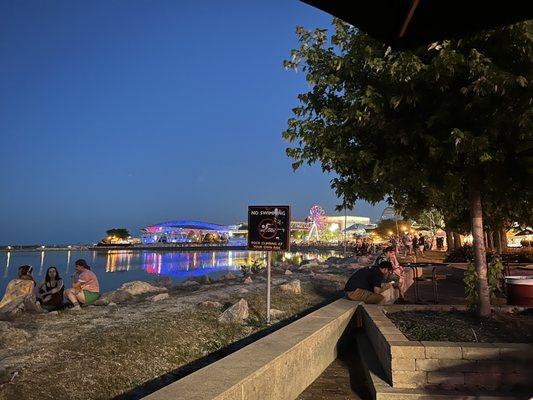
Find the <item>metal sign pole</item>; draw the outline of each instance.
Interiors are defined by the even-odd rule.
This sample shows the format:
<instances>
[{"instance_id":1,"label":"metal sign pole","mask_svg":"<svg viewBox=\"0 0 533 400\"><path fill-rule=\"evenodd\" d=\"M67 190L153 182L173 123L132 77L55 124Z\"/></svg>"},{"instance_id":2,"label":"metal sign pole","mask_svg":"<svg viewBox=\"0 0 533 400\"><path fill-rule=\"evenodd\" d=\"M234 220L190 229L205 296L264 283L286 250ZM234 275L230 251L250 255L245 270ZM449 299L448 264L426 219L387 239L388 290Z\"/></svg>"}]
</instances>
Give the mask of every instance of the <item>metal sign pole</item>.
<instances>
[{"instance_id":1,"label":"metal sign pole","mask_svg":"<svg viewBox=\"0 0 533 400\"><path fill-rule=\"evenodd\" d=\"M271 275L271 252L267 250L267 281L266 302L266 311L267 323L270 323L270 297Z\"/></svg>"}]
</instances>

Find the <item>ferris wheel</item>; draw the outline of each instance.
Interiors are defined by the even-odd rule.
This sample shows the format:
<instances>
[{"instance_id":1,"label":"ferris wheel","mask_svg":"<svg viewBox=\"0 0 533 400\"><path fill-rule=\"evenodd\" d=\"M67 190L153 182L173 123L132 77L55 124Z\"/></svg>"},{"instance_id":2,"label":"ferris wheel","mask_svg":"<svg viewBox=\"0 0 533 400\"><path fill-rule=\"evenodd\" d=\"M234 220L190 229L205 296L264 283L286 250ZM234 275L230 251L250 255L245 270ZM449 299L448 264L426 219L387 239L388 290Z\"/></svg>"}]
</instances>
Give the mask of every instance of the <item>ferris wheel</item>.
<instances>
[{"instance_id":1,"label":"ferris wheel","mask_svg":"<svg viewBox=\"0 0 533 400\"><path fill-rule=\"evenodd\" d=\"M318 205L313 205L310 210L307 218L311 225L308 235L308 241L314 236L319 241L319 234L326 226L326 214L323 208Z\"/></svg>"}]
</instances>

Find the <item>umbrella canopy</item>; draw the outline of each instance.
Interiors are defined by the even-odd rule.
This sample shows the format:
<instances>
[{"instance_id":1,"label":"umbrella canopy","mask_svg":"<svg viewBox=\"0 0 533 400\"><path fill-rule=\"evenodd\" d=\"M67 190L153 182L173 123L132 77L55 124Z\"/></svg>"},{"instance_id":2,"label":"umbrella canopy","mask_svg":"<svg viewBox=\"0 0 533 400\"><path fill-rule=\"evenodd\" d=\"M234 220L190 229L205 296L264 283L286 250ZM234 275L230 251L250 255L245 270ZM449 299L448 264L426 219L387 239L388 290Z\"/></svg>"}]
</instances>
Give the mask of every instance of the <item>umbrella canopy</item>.
<instances>
[{"instance_id":1,"label":"umbrella canopy","mask_svg":"<svg viewBox=\"0 0 533 400\"><path fill-rule=\"evenodd\" d=\"M460 36L479 30L497 27L533 18L533 8L528 0L486 1L488 0L301 0L304 2L329 13L353 25L373 37L396 48L408 48L430 43L438 40Z\"/></svg>"}]
</instances>

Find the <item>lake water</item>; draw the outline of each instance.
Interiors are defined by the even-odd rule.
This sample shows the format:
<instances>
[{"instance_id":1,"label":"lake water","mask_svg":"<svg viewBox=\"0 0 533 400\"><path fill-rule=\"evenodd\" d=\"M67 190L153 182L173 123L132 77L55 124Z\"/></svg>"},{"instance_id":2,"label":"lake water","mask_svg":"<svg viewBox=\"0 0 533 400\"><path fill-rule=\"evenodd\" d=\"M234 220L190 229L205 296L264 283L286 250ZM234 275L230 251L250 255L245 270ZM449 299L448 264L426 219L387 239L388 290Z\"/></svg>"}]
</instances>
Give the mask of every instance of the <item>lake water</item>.
<instances>
[{"instance_id":1,"label":"lake water","mask_svg":"<svg viewBox=\"0 0 533 400\"><path fill-rule=\"evenodd\" d=\"M266 253L262 252L242 251L195 251L191 252L169 251L125 250L99 250L95 251L56 251L6 252L0 253L0 268L3 267L3 273L0 282L0 297L4 294L8 282L16 276L18 267L25 264L33 265L33 278L39 283L43 281L47 268L55 265L68 288L70 284L70 277L74 271L74 263L77 259L84 258L98 277L100 284L101 292L113 290L129 281L140 280L149 282L158 276L168 276L176 283L184 281L191 277L206 275L216 278L230 271L240 275L240 265L251 265L257 260L265 260ZM298 264L303 260L315 259L323 260L337 253L324 251L323 253L274 253L277 260Z\"/></svg>"}]
</instances>

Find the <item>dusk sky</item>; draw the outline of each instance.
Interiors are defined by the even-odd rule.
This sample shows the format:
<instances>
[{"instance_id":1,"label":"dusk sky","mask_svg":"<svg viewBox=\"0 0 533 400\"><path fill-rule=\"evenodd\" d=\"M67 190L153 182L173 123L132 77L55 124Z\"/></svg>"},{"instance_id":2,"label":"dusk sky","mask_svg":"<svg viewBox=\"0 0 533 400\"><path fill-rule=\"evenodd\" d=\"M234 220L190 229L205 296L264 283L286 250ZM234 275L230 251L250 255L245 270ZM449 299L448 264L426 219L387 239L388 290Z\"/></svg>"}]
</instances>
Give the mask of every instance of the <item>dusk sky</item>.
<instances>
[{"instance_id":1,"label":"dusk sky","mask_svg":"<svg viewBox=\"0 0 533 400\"><path fill-rule=\"evenodd\" d=\"M329 214L339 202L318 164L292 173L291 162L285 155L286 142L280 137L300 93L308 89L303 74L283 70L282 62L298 44L294 27L331 27L331 16L296 0L245 1L107 0L98 1L0 0L0 187L0 244L92 243L98 241L109 227L126 227L136 236L142 226L173 219L195 219L230 225L245 220L248 204L290 204L295 218L304 218L312 204L321 204ZM360 203L352 213L377 218L384 207Z\"/></svg>"}]
</instances>

